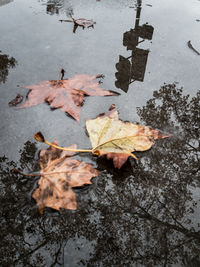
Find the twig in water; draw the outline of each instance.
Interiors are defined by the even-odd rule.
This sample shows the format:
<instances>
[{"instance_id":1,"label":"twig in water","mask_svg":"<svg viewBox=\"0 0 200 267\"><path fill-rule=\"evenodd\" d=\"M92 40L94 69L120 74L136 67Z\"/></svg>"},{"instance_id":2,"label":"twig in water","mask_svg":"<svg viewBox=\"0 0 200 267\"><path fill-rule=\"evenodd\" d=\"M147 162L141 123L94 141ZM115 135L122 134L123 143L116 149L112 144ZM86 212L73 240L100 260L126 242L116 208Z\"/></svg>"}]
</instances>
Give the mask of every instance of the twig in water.
<instances>
[{"instance_id":1,"label":"twig in water","mask_svg":"<svg viewBox=\"0 0 200 267\"><path fill-rule=\"evenodd\" d=\"M200 55L200 54L192 45L190 39L187 43L188 47L194 51L197 55Z\"/></svg>"}]
</instances>

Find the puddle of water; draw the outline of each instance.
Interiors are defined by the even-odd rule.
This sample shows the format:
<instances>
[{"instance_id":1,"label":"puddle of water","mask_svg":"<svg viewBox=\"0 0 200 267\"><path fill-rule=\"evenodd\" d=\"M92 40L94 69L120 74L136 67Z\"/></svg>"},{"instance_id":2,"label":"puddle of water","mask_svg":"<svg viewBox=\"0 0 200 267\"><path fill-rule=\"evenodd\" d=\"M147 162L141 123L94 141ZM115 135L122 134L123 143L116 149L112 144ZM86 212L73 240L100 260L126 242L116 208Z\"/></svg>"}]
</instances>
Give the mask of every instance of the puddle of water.
<instances>
[{"instance_id":1,"label":"puddle of water","mask_svg":"<svg viewBox=\"0 0 200 267\"><path fill-rule=\"evenodd\" d=\"M200 266L199 254L199 207L199 135L200 108L199 81L199 56L186 44L190 40L195 49L200 51L199 26L200 1L150 1L113 1L78 0L70 1L0 0L0 83L1 97L0 101L1 117L1 178L0 182L1 198L1 216L2 242L0 248L3 266L82 266ZM24 170L35 172L38 168L37 161L39 149L45 146L34 143L33 134L40 129L49 140L57 139L60 145L65 146L77 143L79 147L90 147L90 143L85 133L85 118L92 118L108 109L113 102L118 108L122 119L141 123L170 133L174 136L167 140L159 140L151 150L137 155L142 159L137 163L130 159L120 171L114 169L111 162L86 155L76 157L91 163L102 171L98 178L93 179L93 185L75 190L78 201L78 210L74 212L66 211L59 213L48 210L40 217L31 195L37 184L37 180L11 174L9 170L15 163ZM57 79L60 68L65 68L67 77L72 77L76 74L85 73L91 75L102 73L106 76L101 87L121 93L119 97L87 97L82 108L80 125L61 111L57 110L51 111L47 103L21 110L7 105L19 93L26 96L27 91L21 87L31 84L35 84L43 80ZM79 28L73 34L73 23L61 23L59 19L69 19L73 18L84 18L96 20L94 28L85 29Z\"/></svg>"}]
</instances>

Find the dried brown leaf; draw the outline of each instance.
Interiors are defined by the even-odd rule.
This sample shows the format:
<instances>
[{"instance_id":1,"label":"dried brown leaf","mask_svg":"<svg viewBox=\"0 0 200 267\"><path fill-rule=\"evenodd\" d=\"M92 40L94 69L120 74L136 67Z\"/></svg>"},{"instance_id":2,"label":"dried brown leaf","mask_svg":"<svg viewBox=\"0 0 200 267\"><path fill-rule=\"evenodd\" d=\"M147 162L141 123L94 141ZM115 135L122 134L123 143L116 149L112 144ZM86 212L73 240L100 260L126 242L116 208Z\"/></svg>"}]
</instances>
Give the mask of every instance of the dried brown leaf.
<instances>
[{"instance_id":1,"label":"dried brown leaf","mask_svg":"<svg viewBox=\"0 0 200 267\"><path fill-rule=\"evenodd\" d=\"M36 201L39 210L42 214L45 207L49 207L54 209L59 210L60 208L73 210L77 209L77 205L76 198L75 194L72 189L74 187L78 187L82 186L86 184L91 184L91 179L98 175L98 171L93 168L90 164L76 160L71 157L75 152L63 151L53 147L50 147L46 150L41 150L40 155L39 161L41 169L40 173L41 177L38 183L39 187L34 191L32 196ZM68 147L75 149L77 145L72 145L74 146ZM57 145L56 139L53 144Z\"/></svg>"},{"instance_id":2,"label":"dried brown leaf","mask_svg":"<svg viewBox=\"0 0 200 267\"><path fill-rule=\"evenodd\" d=\"M113 92L104 90L99 87L99 83L93 80L100 77L99 75L95 76L89 76L85 74L80 74L82 75L77 75L67 80L59 80L43 81L36 85L25 86L25 88L30 90L29 95L28 93L28 98L24 104L18 108L23 108L37 105L46 102L50 104L51 108L57 109L58 108L72 116L76 120L80 123L80 118L81 106L84 100L84 96L105 96L116 95L118 94Z\"/></svg>"}]
</instances>

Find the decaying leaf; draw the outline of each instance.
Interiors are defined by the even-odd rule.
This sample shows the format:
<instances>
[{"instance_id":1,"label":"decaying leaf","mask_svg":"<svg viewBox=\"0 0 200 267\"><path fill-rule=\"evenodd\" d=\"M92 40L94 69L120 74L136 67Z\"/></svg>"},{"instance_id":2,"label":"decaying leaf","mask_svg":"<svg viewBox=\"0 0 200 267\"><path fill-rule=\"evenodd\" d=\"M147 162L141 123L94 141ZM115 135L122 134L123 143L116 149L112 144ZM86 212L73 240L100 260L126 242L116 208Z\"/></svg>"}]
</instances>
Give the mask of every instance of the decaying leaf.
<instances>
[{"instance_id":1,"label":"decaying leaf","mask_svg":"<svg viewBox=\"0 0 200 267\"><path fill-rule=\"evenodd\" d=\"M72 18L71 20L58 20L61 22L72 22L74 23L74 27L73 32L75 33L78 26L82 27L83 29L86 28L94 27L94 24L96 24L96 22L92 20L88 20L83 18L76 19Z\"/></svg>"},{"instance_id":2,"label":"decaying leaf","mask_svg":"<svg viewBox=\"0 0 200 267\"><path fill-rule=\"evenodd\" d=\"M88 120L86 122L86 126L92 145L92 150L94 154L98 154L99 156L106 155L108 159L113 159L114 165L116 168L120 168L127 160L129 156L136 158L132 152L137 151L144 151L150 149L153 144L155 139L164 138L169 137L169 135L162 135L161 131L151 129L145 126L143 126L129 122L120 121L118 117L118 112L114 105L112 105L108 112L99 115L96 119Z\"/></svg>"},{"instance_id":3,"label":"decaying leaf","mask_svg":"<svg viewBox=\"0 0 200 267\"><path fill-rule=\"evenodd\" d=\"M99 87L99 83L93 80L103 77L101 76L103 75L89 76L85 74L80 74L82 75L77 75L72 78L65 80L57 80L43 81L36 85L25 86L26 89L30 89L28 96L28 98L24 104L19 107L20 108L28 107L40 104L46 102L50 104L51 108L58 108L65 112L69 114L76 120L80 123L80 116L81 106L84 100L84 95L91 96L103 96L116 95L118 94L113 92L104 90Z\"/></svg>"},{"instance_id":4,"label":"decaying leaf","mask_svg":"<svg viewBox=\"0 0 200 267\"><path fill-rule=\"evenodd\" d=\"M77 209L77 205L76 198L75 194L72 189L74 187L78 187L82 186L86 184L91 184L91 178L92 178L98 175L98 171L93 168L90 164L76 160L71 157L75 152L63 151L58 149L51 146L46 150L41 150L39 161L41 170L40 173L41 177L38 183L39 187L34 191L32 196L36 201L39 210L42 214L45 207L49 207L59 211L60 208L73 210ZM71 149L76 149L76 144L68 148ZM56 140L52 144L57 145Z\"/></svg>"}]
</instances>

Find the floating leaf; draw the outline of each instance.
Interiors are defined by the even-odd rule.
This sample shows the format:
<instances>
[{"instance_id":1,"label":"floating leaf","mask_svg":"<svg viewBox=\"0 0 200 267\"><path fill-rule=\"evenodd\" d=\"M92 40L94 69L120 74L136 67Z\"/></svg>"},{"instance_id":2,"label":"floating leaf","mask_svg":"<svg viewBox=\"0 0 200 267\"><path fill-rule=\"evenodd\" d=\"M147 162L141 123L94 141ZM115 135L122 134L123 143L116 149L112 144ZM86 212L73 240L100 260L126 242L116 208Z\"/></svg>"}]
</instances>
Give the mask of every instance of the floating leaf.
<instances>
[{"instance_id":1,"label":"floating leaf","mask_svg":"<svg viewBox=\"0 0 200 267\"><path fill-rule=\"evenodd\" d=\"M39 160L41 170L40 173L41 177L38 183L39 187L34 191L32 196L36 201L39 210L42 214L45 207L49 207L58 210L61 208L65 209L76 210L77 208L76 196L72 189L74 187L78 187L82 186L86 184L91 184L91 179L98 175L98 171L93 168L90 164L76 160L71 157L74 153L69 151L62 151L52 146L46 150L41 150ZM66 149L76 149L76 144ZM57 142L55 141L52 143L57 147Z\"/></svg>"},{"instance_id":2,"label":"floating leaf","mask_svg":"<svg viewBox=\"0 0 200 267\"><path fill-rule=\"evenodd\" d=\"M151 148L153 144L155 139L164 138L171 136L169 135L162 135L161 131L151 129L151 128L130 122L126 122L119 120L118 115L118 111L113 104L107 113L101 114L95 119L86 121L86 128L88 132L92 145L92 150L94 154L98 154L100 156L106 155L108 159L113 159L114 165L116 168L120 168L127 160L129 156L137 159L135 155L130 152L139 151L143 151L147 150Z\"/></svg>"},{"instance_id":3,"label":"floating leaf","mask_svg":"<svg viewBox=\"0 0 200 267\"><path fill-rule=\"evenodd\" d=\"M102 96L119 95L113 92L104 90L99 87L99 83L93 80L103 77L101 76L103 75L89 76L85 74L77 75L72 78L65 80L57 80L43 81L36 85L25 86L25 88L30 90L27 101L22 105L18 108L23 108L32 106L40 104L46 102L50 104L51 108L58 108L65 112L69 114L76 120L80 123L80 116L81 106L84 100L84 95L91 96Z\"/></svg>"}]
</instances>

